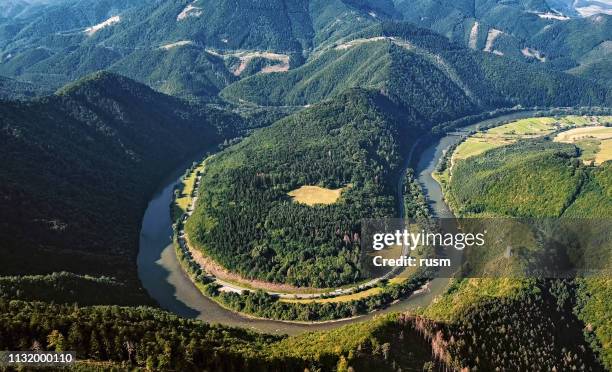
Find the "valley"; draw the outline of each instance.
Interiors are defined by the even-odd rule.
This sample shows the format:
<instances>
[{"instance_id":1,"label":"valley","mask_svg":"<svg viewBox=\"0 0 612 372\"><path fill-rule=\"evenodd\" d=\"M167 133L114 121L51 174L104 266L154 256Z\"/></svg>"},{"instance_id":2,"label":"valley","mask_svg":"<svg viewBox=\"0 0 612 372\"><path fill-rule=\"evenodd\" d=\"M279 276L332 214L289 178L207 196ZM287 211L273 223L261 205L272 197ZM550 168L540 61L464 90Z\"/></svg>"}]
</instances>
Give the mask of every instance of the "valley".
<instances>
[{"instance_id":1,"label":"valley","mask_svg":"<svg viewBox=\"0 0 612 372\"><path fill-rule=\"evenodd\" d=\"M403 371L599 371L612 369L611 272L612 131L611 16L605 1L525 0L508 1L368 0L0 0L0 296L0 351L75 352L76 363L65 370L398 372ZM452 243L433 244L385 240L402 232L421 234L428 229L452 230ZM481 250L455 245L471 228L484 228L487 244ZM434 266L394 267L404 256ZM8 366L8 370L31 370L34 366Z\"/></svg>"},{"instance_id":2,"label":"valley","mask_svg":"<svg viewBox=\"0 0 612 372\"><path fill-rule=\"evenodd\" d=\"M413 295L392 304L371 314L358 316L353 319L330 322L291 322L257 319L242 315L231 309L225 309L215 302L205 298L201 291L205 292L199 284L193 285L194 276L189 275L189 270L177 264L171 242L168 238L163 248L165 252L147 259L151 262L139 264L149 267L152 263L158 272L161 268L154 263L159 259L164 262L161 266L171 271L161 277L152 277L147 273L153 269L141 270L143 280L147 289L166 309L175 309L187 305L201 312L199 316L189 310L187 313L212 321L228 325L245 325L251 318L251 328L270 332L272 328L291 333L320 329L328 329L338 327L349 323L366 321L375 315L427 306L428 302L444 292L450 280L440 278L415 291ZM352 290L338 289L336 294L319 290L318 293L300 295L300 289L266 289L274 284L269 282L265 288L269 295L280 297L280 302L303 304L316 303L351 302L380 294L383 288L377 287L369 289L365 288L353 294L343 294ZM436 184L430 176L447 148L460 139L455 136L447 136L427 148L420 157L406 162L406 167L415 166L418 179L423 185L425 190L431 191ZM220 291L238 292L254 289L242 279L236 282L222 276L213 279L221 286ZM473 125L466 129L495 125L520 117L529 117L532 112L524 112L487 120ZM429 203L447 208L441 193L431 193L427 195ZM396 285L402 283L409 276L402 274L389 280L389 284ZM147 257L150 248L141 241L141 257ZM179 302L172 296L159 293L159 288L167 288L166 292L179 294ZM434 209L436 216L449 215L439 207ZM185 183L190 186L195 172L191 171ZM167 276L175 288L170 287L165 283L159 282ZM330 298L319 298L323 293L331 294ZM201 172L204 166L200 165L193 168ZM170 223L166 216L157 216L163 219ZM143 226L155 225L151 222L146 222ZM150 235L156 232L151 231L142 234ZM166 200L170 197L165 193ZM187 270L187 276L182 272ZM282 293L289 290L289 294Z\"/></svg>"}]
</instances>

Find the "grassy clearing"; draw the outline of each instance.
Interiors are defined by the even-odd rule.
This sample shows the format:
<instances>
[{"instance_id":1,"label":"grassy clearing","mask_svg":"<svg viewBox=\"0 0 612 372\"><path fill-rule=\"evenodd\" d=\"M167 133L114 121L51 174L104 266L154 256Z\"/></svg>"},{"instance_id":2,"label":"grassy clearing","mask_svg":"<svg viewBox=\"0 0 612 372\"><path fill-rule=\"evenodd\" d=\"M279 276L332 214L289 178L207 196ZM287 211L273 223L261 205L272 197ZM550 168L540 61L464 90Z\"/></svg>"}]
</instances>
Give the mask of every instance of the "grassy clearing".
<instances>
[{"instance_id":1,"label":"grassy clearing","mask_svg":"<svg viewBox=\"0 0 612 372\"><path fill-rule=\"evenodd\" d=\"M584 127L572 129L568 131L560 133L554 140L558 142L568 143L577 145L582 151L581 159L586 163L594 162L597 166L608 160L612 160L612 127L598 126L593 127Z\"/></svg>"},{"instance_id":2,"label":"grassy clearing","mask_svg":"<svg viewBox=\"0 0 612 372\"><path fill-rule=\"evenodd\" d=\"M522 119L514 122L490 129L486 132L492 135L530 135L545 134L549 132L554 128L554 124L560 121L554 118L548 117L543 117L541 118L534 118Z\"/></svg>"},{"instance_id":3,"label":"grassy clearing","mask_svg":"<svg viewBox=\"0 0 612 372\"><path fill-rule=\"evenodd\" d=\"M336 203L340 198L342 193L347 187L336 189L328 189L317 186L303 186L299 188L288 193L288 194L295 202L311 206L318 205L328 205Z\"/></svg>"},{"instance_id":4,"label":"grassy clearing","mask_svg":"<svg viewBox=\"0 0 612 372\"><path fill-rule=\"evenodd\" d=\"M453 322L459 319L463 313L479 302L494 298L510 297L518 295L523 290L530 286L530 280L521 280L514 278L470 278L459 281L455 281L444 295L438 298L429 306L421 310L421 315L433 320L449 322Z\"/></svg>"},{"instance_id":5,"label":"grassy clearing","mask_svg":"<svg viewBox=\"0 0 612 372\"><path fill-rule=\"evenodd\" d=\"M453 155L452 160L454 162L478 155L495 148L510 144L512 143L512 139L508 139L501 136L495 136L479 133L467 139L463 143L459 145L456 151Z\"/></svg>"},{"instance_id":6,"label":"grassy clearing","mask_svg":"<svg viewBox=\"0 0 612 372\"><path fill-rule=\"evenodd\" d=\"M192 201L192 195L194 190L197 174L203 172L205 166L205 162L200 163L188 176L183 179L182 186L182 191L178 198L177 197L175 201L176 205L182 213L185 213Z\"/></svg>"}]
</instances>

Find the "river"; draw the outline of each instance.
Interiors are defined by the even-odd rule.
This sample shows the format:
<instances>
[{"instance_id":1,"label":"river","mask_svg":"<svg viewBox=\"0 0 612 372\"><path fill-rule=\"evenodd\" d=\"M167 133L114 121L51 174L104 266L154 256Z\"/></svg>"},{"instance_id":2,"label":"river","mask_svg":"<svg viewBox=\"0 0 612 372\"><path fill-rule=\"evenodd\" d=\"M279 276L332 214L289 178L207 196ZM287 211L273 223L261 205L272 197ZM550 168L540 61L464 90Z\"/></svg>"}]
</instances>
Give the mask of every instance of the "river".
<instances>
[{"instance_id":1,"label":"river","mask_svg":"<svg viewBox=\"0 0 612 372\"><path fill-rule=\"evenodd\" d=\"M449 279L441 278L433 280L429 285L429 289L421 294L413 296L374 313L352 319L332 322L312 323L287 322L253 318L228 310L201 294L182 269L176 257L172 242L172 232L169 206L173 195L173 187L189 165L185 164L170 175L153 197L146 210L141 228L139 252L137 261L139 276L144 287L162 308L187 318L196 318L211 323L245 328L268 333L293 335L309 331L330 329L346 324L365 321L379 314L409 310L428 305L433 298L442 293L448 285ZM428 198L435 217L452 217L452 213L444 202L441 187L430 175L448 147L460 140L460 136L446 136L429 146L420 154L416 167L416 174ZM488 120L462 129L470 130L480 125L527 117L531 113L519 113ZM406 168L411 165L407 161Z\"/></svg>"}]
</instances>

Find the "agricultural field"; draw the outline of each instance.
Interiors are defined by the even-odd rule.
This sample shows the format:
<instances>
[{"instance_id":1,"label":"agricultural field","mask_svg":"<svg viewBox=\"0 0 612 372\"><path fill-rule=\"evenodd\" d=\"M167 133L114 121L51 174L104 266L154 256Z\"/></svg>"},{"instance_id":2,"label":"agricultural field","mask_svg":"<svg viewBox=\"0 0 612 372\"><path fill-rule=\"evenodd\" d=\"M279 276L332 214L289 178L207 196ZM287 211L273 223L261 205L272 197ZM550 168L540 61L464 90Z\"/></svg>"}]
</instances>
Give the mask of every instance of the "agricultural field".
<instances>
[{"instance_id":1,"label":"agricultural field","mask_svg":"<svg viewBox=\"0 0 612 372\"><path fill-rule=\"evenodd\" d=\"M607 116L597 117L585 117L572 115L559 118L547 117L523 119L483 131L479 132L465 140L462 144L458 146L453 155L452 160L454 162L481 154L491 149L511 144L521 139L539 137L548 135L554 132L574 127L595 126L599 127L612 122L612 117Z\"/></svg>"},{"instance_id":2,"label":"agricultural field","mask_svg":"<svg viewBox=\"0 0 612 372\"><path fill-rule=\"evenodd\" d=\"M322 205L328 205L336 203L340 198L343 191L347 189L347 187L336 189L330 189L318 186L303 186L288 193L288 195L292 198L294 202L305 204L309 206Z\"/></svg>"},{"instance_id":3,"label":"agricultural field","mask_svg":"<svg viewBox=\"0 0 612 372\"><path fill-rule=\"evenodd\" d=\"M194 191L197 175L203 171L205 167L205 162L203 162L198 165L188 174L183 178L182 187L179 195L175 200L175 204L179 209L181 213L185 213L191 204L193 199L192 195Z\"/></svg>"},{"instance_id":4,"label":"agricultural field","mask_svg":"<svg viewBox=\"0 0 612 372\"><path fill-rule=\"evenodd\" d=\"M558 142L574 144L582 150L581 159L587 164L593 163L599 165L608 160L612 160L612 127L601 126L589 127L576 128L559 134L553 139Z\"/></svg>"}]
</instances>

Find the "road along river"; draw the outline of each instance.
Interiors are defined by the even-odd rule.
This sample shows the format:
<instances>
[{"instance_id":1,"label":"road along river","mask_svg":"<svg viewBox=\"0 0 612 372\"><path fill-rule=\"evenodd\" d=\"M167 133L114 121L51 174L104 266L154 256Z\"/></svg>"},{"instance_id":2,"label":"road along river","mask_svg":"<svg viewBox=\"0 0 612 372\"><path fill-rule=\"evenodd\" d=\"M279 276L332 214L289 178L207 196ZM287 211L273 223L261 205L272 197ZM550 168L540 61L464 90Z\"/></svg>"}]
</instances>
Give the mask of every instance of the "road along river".
<instances>
[{"instance_id":1,"label":"road along river","mask_svg":"<svg viewBox=\"0 0 612 372\"><path fill-rule=\"evenodd\" d=\"M436 279L429 283L425 289L404 300L394 304L385 309L363 316L346 320L314 323L296 322L288 322L253 318L228 310L201 294L181 268L172 245L172 222L170 216L170 205L173 195L173 188L188 166L187 164L172 173L151 200L145 213L141 229L139 253L137 258L139 276L144 287L162 308L184 317L200 319L209 323L240 327L269 333L284 334L297 334L309 331L330 329L346 324L365 321L379 314L404 311L428 305L437 295L443 293L450 279ZM448 147L459 141L460 136L445 136L421 152L416 168L416 173L436 217L448 217L453 216L443 200L442 190L431 175L439 161ZM463 130L471 130L481 124L489 124L528 116L525 112L501 117L470 126ZM411 165L407 161L406 168Z\"/></svg>"}]
</instances>

